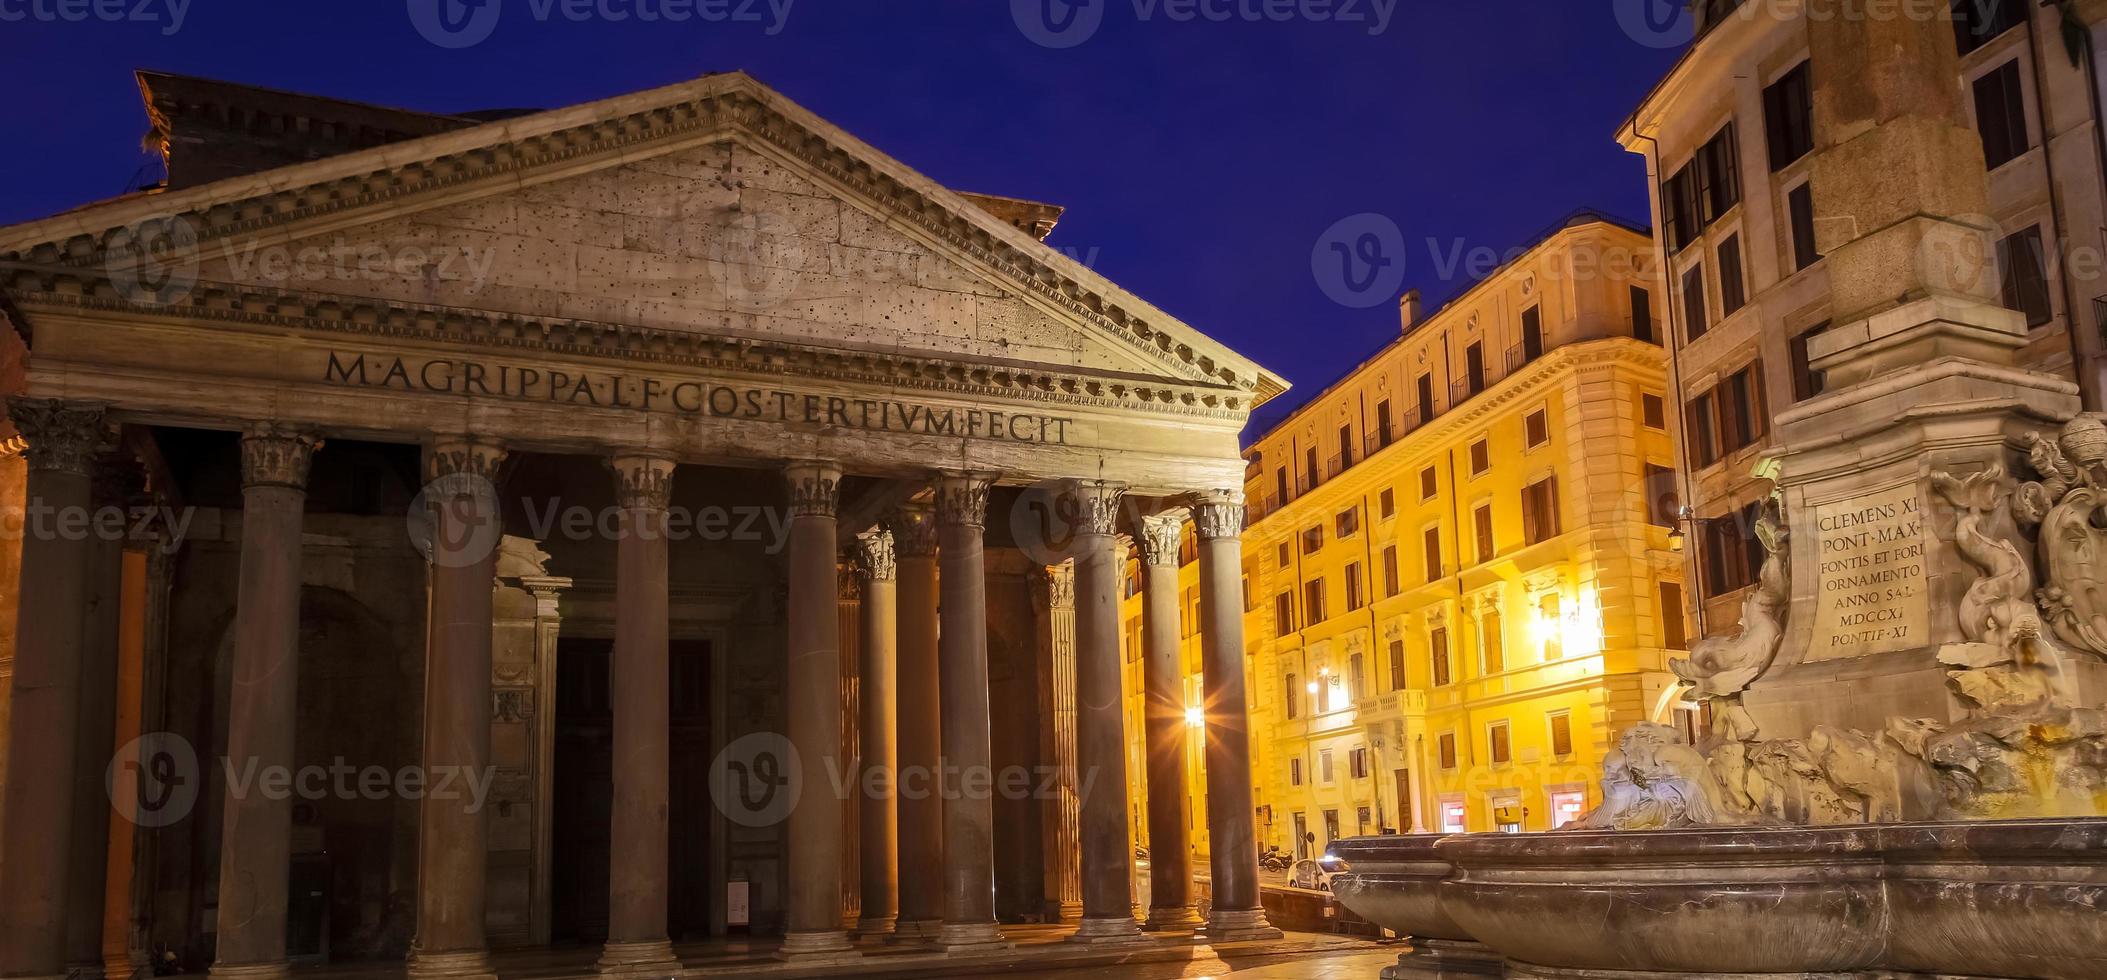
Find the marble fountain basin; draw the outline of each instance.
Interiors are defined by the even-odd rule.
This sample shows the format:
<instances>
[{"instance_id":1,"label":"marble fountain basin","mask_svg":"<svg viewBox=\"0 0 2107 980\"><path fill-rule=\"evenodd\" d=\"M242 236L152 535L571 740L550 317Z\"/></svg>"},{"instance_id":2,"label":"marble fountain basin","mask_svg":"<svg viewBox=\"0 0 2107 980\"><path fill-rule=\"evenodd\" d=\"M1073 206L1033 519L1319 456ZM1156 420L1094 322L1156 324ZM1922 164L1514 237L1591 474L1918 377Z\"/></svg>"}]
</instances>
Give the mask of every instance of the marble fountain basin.
<instances>
[{"instance_id":1,"label":"marble fountain basin","mask_svg":"<svg viewBox=\"0 0 2107 980\"><path fill-rule=\"evenodd\" d=\"M2031 980L2107 979L2107 819L2084 818L1964 823L1869 825L1804 828L1725 828L1648 832L1591 832L1358 838L1336 842L1331 850L1350 865L1332 884L1340 901L1371 921L1441 948L1480 944L1506 964L1491 971L1514 977L1648 977L1761 975L1859 977L1903 973ZM1394 975L1414 977L1409 954Z\"/></svg>"}]
</instances>

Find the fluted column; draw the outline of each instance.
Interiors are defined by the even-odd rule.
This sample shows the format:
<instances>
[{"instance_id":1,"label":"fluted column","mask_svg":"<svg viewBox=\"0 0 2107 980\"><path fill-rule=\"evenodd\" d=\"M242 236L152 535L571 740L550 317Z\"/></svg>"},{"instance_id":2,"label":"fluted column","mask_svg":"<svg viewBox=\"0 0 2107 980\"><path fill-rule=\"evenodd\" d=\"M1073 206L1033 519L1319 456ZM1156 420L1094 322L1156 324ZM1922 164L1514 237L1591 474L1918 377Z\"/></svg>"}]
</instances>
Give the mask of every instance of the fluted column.
<instances>
[{"instance_id":1,"label":"fluted column","mask_svg":"<svg viewBox=\"0 0 2107 980\"><path fill-rule=\"evenodd\" d=\"M1125 548L1116 528L1124 488L1114 483L1075 481L1063 489L1062 511L1073 514L1076 603L1076 733L1078 777L1084 789L1080 801L1081 882L1083 918L1072 940L1087 943L1135 942L1143 939L1133 915L1133 851L1128 804L1128 782L1120 636L1120 590Z\"/></svg>"},{"instance_id":2,"label":"fluted column","mask_svg":"<svg viewBox=\"0 0 2107 980\"><path fill-rule=\"evenodd\" d=\"M86 513L90 503L90 465L106 433L102 409L20 397L9 400L8 412L18 432L26 440L28 520L23 537L12 702L7 731L8 766L0 841L0 977L57 977L64 975L68 855L74 824L78 697L92 543L79 535L56 534L55 518Z\"/></svg>"},{"instance_id":3,"label":"fluted column","mask_svg":"<svg viewBox=\"0 0 2107 980\"><path fill-rule=\"evenodd\" d=\"M427 787L449 778L458 788L466 777L485 778L490 763L493 583L502 527L494 482L506 452L495 444L454 437L437 440L427 453L425 497L434 515L430 560L430 629L426 661L422 758ZM487 817L467 791L428 791L419 805L418 918L407 969L411 978L490 977L485 930Z\"/></svg>"},{"instance_id":4,"label":"fluted column","mask_svg":"<svg viewBox=\"0 0 2107 980\"><path fill-rule=\"evenodd\" d=\"M1143 518L1140 538L1143 552L1144 624L1143 672L1147 802L1151 888L1151 902L1145 929L1168 931L1195 930L1201 923L1192 898L1193 874L1187 768L1187 725L1184 703L1178 561L1185 515L1183 509Z\"/></svg>"},{"instance_id":5,"label":"fluted column","mask_svg":"<svg viewBox=\"0 0 2107 980\"><path fill-rule=\"evenodd\" d=\"M227 763L234 775L227 782L222 824L218 943L212 976L247 978L283 976L288 968L285 945L290 864L291 797L254 790L273 773L292 771L297 718L299 616L302 526L308 468L319 442L309 434L265 424L251 427L242 438L243 501L240 562L228 722Z\"/></svg>"},{"instance_id":6,"label":"fluted column","mask_svg":"<svg viewBox=\"0 0 2107 980\"><path fill-rule=\"evenodd\" d=\"M832 776L842 742L842 678L839 643L836 513L840 469L829 462L798 462L785 468L789 494L787 720L789 740L800 768L800 790L788 820L789 877L786 936L777 956L794 962L827 961L856 958L842 922L843 802L835 793Z\"/></svg>"},{"instance_id":7,"label":"fluted column","mask_svg":"<svg viewBox=\"0 0 2107 980\"><path fill-rule=\"evenodd\" d=\"M1281 932L1269 925L1261 905L1257 871L1247 698L1245 689L1241 541L1245 511L1242 491L1216 490L1194 495L1191 508L1199 539L1202 658L1206 744L1206 775L1213 904L1205 935L1213 942L1280 938Z\"/></svg>"},{"instance_id":8,"label":"fluted column","mask_svg":"<svg viewBox=\"0 0 2107 980\"><path fill-rule=\"evenodd\" d=\"M938 533L933 509L908 505L888 514L884 523L892 538L896 565L897 666L896 765L902 780L897 794L898 888L898 914L893 935L900 940L936 937L943 919L943 804L935 781L941 759L941 706L938 625Z\"/></svg>"},{"instance_id":9,"label":"fluted column","mask_svg":"<svg viewBox=\"0 0 2107 980\"><path fill-rule=\"evenodd\" d=\"M989 707L985 578L983 540L986 509L993 478L984 474L944 474L937 483L937 519L940 547L940 658L942 779L944 784L943 827L944 917L936 942L949 952L984 950L1006 945L995 921L995 886L993 862L993 801L989 792L992 749Z\"/></svg>"},{"instance_id":10,"label":"fluted column","mask_svg":"<svg viewBox=\"0 0 2107 980\"><path fill-rule=\"evenodd\" d=\"M1046 913L1051 921L1080 922L1082 910L1079 813L1075 734L1076 712L1075 683L1075 593L1074 564L1072 560L1043 568L1042 677L1041 709L1044 714L1041 726L1042 758L1055 765L1055 792L1043 801L1042 810Z\"/></svg>"},{"instance_id":11,"label":"fluted column","mask_svg":"<svg viewBox=\"0 0 2107 980\"><path fill-rule=\"evenodd\" d=\"M612 459L620 509L617 547L615 636L611 674L613 729L613 790L610 823L610 893L608 937L597 965L600 974L670 976L681 970L667 935L670 726L668 678L669 608L667 517L675 463L668 458L625 454Z\"/></svg>"},{"instance_id":12,"label":"fluted column","mask_svg":"<svg viewBox=\"0 0 2107 980\"><path fill-rule=\"evenodd\" d=\"M861 871L859 934L869 936L890 935L897 919L899 883L897 798L893 788L897 765L897 588L893 538L889 531L878 529L858 535L858 571L863 579L863 599L859 610L860 642L859 703L861 775L859 860Z\"/></svg>"}]
</instances>

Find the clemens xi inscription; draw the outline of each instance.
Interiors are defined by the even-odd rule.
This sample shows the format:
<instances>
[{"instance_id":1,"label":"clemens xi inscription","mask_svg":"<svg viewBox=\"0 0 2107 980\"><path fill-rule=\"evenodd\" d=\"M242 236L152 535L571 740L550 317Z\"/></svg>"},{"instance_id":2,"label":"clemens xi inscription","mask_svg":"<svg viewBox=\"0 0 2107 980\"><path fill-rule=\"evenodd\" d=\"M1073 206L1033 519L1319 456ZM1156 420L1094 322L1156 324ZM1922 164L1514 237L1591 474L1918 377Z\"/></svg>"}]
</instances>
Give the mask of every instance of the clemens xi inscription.
<instances>
[{"instance_id":1,"label":"clemens xi inscription","mask_svg":"<svg viewBox=\"0 0 2107 980\"><path fill-rule=\"evenodd\" d=\"M1912 483L1817 506L1814 514L1819 559L1812 659L1836 659L1896 651L1924 645L1929 616L1925 543L1920 493Z\"/></svg>"}]
</instances>

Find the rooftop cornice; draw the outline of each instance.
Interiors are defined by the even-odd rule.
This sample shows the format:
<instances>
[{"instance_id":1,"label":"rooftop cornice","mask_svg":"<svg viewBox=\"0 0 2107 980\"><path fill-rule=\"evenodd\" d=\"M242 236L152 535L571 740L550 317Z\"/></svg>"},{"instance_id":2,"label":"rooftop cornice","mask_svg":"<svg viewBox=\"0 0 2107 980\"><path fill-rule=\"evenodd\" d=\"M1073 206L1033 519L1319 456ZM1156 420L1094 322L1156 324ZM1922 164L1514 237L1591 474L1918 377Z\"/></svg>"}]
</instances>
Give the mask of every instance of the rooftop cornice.
<instances>
[{"instance_id":1,"label":"rooftop cornice","mask_svg":"<svg viewBox=\"0 0 2107 980\"><path fill-rule=\"evenodd\" d=\"M544 182L739 135L761 142L990 270L1032 297L1121 340L1148 361L1195 382L1223 385L1243 393L1234 399L1244 411L1286 390L1286 385L1251 362L963 198L846 133L742 73L728 73L609 99L485 124L167 193L121 199L0 230L0 258L34 266L99 267L146 221L179 215L195 229L198 246L231 236L286 235L298 227L380 205L439 205L501 188Z\"/></svg>"}]
</instances>

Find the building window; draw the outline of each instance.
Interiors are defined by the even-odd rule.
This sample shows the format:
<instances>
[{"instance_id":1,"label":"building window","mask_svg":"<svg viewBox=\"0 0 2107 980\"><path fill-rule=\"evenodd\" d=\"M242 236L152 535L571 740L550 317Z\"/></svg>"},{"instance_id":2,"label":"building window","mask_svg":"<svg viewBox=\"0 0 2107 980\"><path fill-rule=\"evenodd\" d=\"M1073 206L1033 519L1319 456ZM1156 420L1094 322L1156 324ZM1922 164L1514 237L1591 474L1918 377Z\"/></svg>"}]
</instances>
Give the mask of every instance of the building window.
<instances>
[{"instance_id":1,"label":"building window","mask_svg":"<svg viewBox=\"0 0 2107 980\"><path fill-rule=\"evenodd\" d=\"M1317 449L1313 446L1305 448L1304 457L1303 492L1308 492L1316 487L1321 479L1319 467Z\"/></svg>"},{"instance_id":2,"label":"building window","mask_svg":"<svg viewBox=\"0 0 2107 980\"><path fill-rule=\"evenodd\" d=\"M1474 341L1465 350L1467 388L1469 395L1475 396L1485 390L1487 381L1482 342Z\"/></svg>"},{"instance_id":3,"label":"building window","mask_svg":"<svg viewBox=\"0 0 2107 980\"><path fill-rule=\"evenodd\" d=\"M1284 591L1276 596L1276 636L1284 636L1295 631L1295 623L1293 597L1292 592Z\"/></svg>"},{"instance_id":4,"label":"building window","mask_svg":"<svg viewBox=\"0 0 2107 980\"><path fill-rule=\"evenodd\" d=\"M1719 450L1715 430L1717 411L1713 391L1708 389L1693 397L1687 408L1686 431L1694 464L1700 469L1711 465L1719 460Z\"/></svg>"},{"instance_id":5,"label":"building window","mask_svg":"<svg viewBox=\"0 0 2107 980\"><path fill-rule=\"evenodd\" d=\"M1388 519L1393 517L1395 513L1395 497L1392 489L1386 488L1379 495L1379 501L1380 513L1383 519Z\"/></svg>"},{"instance_id":6,"label":"building window","mask_svg":"<svg viewBox=\"0 0 2107 980\"><path fill-rule=\"evenodd\" d=\"M1647 462L1643 468L1648 522L1655 526L1673 529L1676 525L1681 505L1674 471L1669 467Z\"/></svg>"},{"instance_id":7,"label":"building window","mask_svg":"<svg viewBox=\"0 0 2107 980\"><path fill-rule=\"evenodd\" d=\"M1340 425L1338 433L1340 467L1341 471L1355 463L1352 428L1350 424Z\"/></svg>"},{"instance_id":8,"label":"building window","mask_svg":"<svg viewBox=\"0 0 2107 980\"><path fill-rule=\"evenodd\" d=\"M1285 709L1286 717L1291 720L1299 716L1303 692L1298 682L1298 675L1291 672L1285 675Z\"/></svg>"},{"instance_id":9,"label":"building window","mask_svg":"<svg viewBox=\"0 0 2107 980\"><path fill-rule=\"evenodd\" d=\"M1365 779L1369 777L1368 750L1364 747L1356 747L1350 751L1349 757L1350 775L1355 780ZM1367 810L1363 807L1360 812L1365 823Z\"/></svg>"},{"instance_id":10,"label":"building window","mask_svg":"<svg viewBox=\"0 0 2107 980\"><path fill-rule=\"evenodd\" d=\"M1795 401L1803 401L1823 393L1826 387L1825 373L1812 368L1808 342L1829 329L1830 324L1825 321L1795 335L1790 342L1790 353Z\"/></svg>"},{"instance_id":11,"label":"building window","mask_svg":"<svg viewBox=\"0 0 2107 980\"><path fill-rule=\"evenodd\" d=\"M1321 784L1329 785L1335 781L1335 774L1332 749L1320 749L1318 759L1318 779Z\"/></svg>"},{"instance_id":12,"label":"building window","mask_svg":"<svg viewBox=\"0 0 2107 980\"><path fill-rule=\"evenodd\" d=\"M1275 469L1276 485L1276 492L1279 503L1283 505L1290 501L1291 497L1287 467L1283 465Z\"/></svg>"},{"instance_id":13,"label":"building window","mask_svg":"<svg viewBox=\"0 0 2107 980\"><path fill-rule=\"evenodd\" d=\"M1563 712L1553 714L1549 717L1552 755L1560 757L1570 756L1573 752L1570 714Z\"/></svg>"},{"instance_id":14,"label":"building window","mask_svg":"<svg viewBox=\"0 0 2107 980\"><path fill-rule=\"evenodd\" d=\"M1682 275L1682 279L1686 342L1693 342L1701 337L1709 329L1703 267L1699 265L1692 267Z\"/></svg>"},{"instance_id":15,"label":"building window","mask_svg":"<svg viewBox=\"0 0 2107 980\"><path fill-rule=\"evenodd\" d=\"M1444 802L1441 806L1441 814L1442 832L1450 834L1464 833L1466 829L1466 809L1464 804L1460 802Z\"/></svg>"},{"instance_id":16,"label":"building window","mask_svg":"<svg viewBox=\"0 0 2107 980\"><path fill-rule=\"evenodd\" d=\"M1324 536L1320 525L1312 525L1303 532L1302 539L1302 551L1304 555L1312 555L1322 549L1324 542Z\"/></svg>"},{"instance_id":17,"label":"building window","mask_svg":"<svg viewBox=\"0 0 2107 980\"><path fill-rule=\"evenodd\" d=\"M1394 691L1406 689L1407 681L1404 642L1400 640L1391 640L1388 646L1390 679L1390 690Z\"/></svg>"},{"instance_id":18,"label":"building window","mask_svg":"<svg viewBox=\"0 0 2107 980\"><path fill-rule=\"evenodd\" d=\"M1443 770L1453 770L1458 767L1457 748L1455 732L1443 732L1438 739L1438 748L1440 765Z\"/></svg>"},{"instance_id":19,"label":"building window","mask_svg":"<svg viewBox=\"0 0 2107 980\"><path fill-rule=\"evenodd\" d=\"M1766 89L1764 98L1770 168L1774 172L1781 170L1803 157L1813 149L1811 90L1808 77L1809 65L1804 61Z\"/></svg>"},{"instance_id":20,"label":"building window","mask_svg":"<svg viewBox=\"0 0 2107 980\"><path fill-rule=\"evenodd\" d=\"M1432 582L1441 578L1443 574L1443 565L1439 527L1427 527L1423 533L1424 561L1427 581Z\"/></svg>"},{"instance_id":21,"label":"building window","mask_svg":"<svg viewBox=\"0 0 2107 980\"><path fill-rule=\"evenodd\" d=\"M1548 420L1546 411L1542 409L1528 413L1524 418L1525 444L1527 448L1535 448L1548 442Z\"/></svg>"},{"instance_id":22,"label":"building window","mask_svg":"<svg viewBox=\"0 0 2107 980\"><path fill-rule=\"evenodd\" d=\"M1643 424L1648 428L1656 430L1665 430L1665 401L1663 396L1645 392L1641 397Z\"/></svg>"},{"instance_id":23,"label":"building window","mask_svg":"<svg viewBox=\"0 0 2107 980\"><path fill-rule=\"evenodd\" d=\"M1448 686L1452 681L1452 666L1446 627L1433 627L1429 633L1429 644L1432 685L1436 687Z\"/></svg>"},{"instance_id":24,"label":"building window","mask_svg":"<svg viewBox=\"0 0 2107 980\"><path fill-rule=\"evenodd\" d=\"M1805 182L1791 190L1787 195L1789 221L1797 269L1805 269L1821 259L1816 240L1811 182Z\"/></svg>"},{"instance_id":25,"label":"building window","mask_svg":"<svg viewBox=\"0 0 2107 980\"><path fill-rule=\"evenodd\" d=\"M1471 470L1471 475L1475 477L1484 475L1490 468L1489 439L1481 439L1472 443L1469 449L1469 459Z\"/></svg>"},{"instance_id":26,"label":"building window","mask_svg":"<svg viewBox=\"0 0 2107 980\"><path fill-rule=\"evenodd\" d=\"M2029 0L1953 0L1952 9L1958 52L1964 56L1980 48L1988 42L2020 24L2025 18Z\"/></svg>"},{"instance_id":27,"label":"building window","mask_svg":"<svg viewBox=\"0 0 2107 980\"><path fill-rule=\"evenodd\" d=\"M1370 808L1366 806L1360 806L1356 807L1357 834L1366 835L1370 826Z\"/></svg>"},{"instance_id":28,"label":"building window","mask_svg":"<svg viewBox=\"0 0 2107 980\"><path fill-rule=\"evenodd\" d=\"M1330 843L1339 839L1339 820L1337 810L1325 810L1324 815L1326 832L1325 849L1328 855Z\"/></svg>"},{"instance_id":29,"label":"building window","mask_svg":"<svg viewBox=\"0 0 2107 980\"><path fill-rule=\"evenodd\" d=\"M1531 362L1541 357L1545 350L1540 306L1532 306L1522 314L1522 347L1524 363Z\"/></svg>"},{"instance_id":30,"label":"building window","mask_svg":"<svg viewBox=\"0 0 2107 980\"><path fill-rule=\"evenodd\" d=\"M1480 622L1484 672L1488 675L1504 672L1504 645L1502 617L1497 610L1487 610L1481 615Z\"/></svg>"},{"instance_id":31,"label":"building window","mask_svg":"<svg viewBox=\"0 0 2107 980\"><path fill-rule=\"evenodd\" d=\"M1564 827L1578 820L1587 813L1586 794L1582 791L1564 791L1551 794L1550 799L1552 814L1552 828L1556 829Z\"/></svg>"},{"instance_id":32,"label":"building window","mask_svg":"<svg viewBox=\"0 0 2107 980\"><path fill-rule=\"evenodd\" d=\"M1397 595L1401 590L1401 585L1397 549L1395 543L1385 546L1382 554L1383 572L1386 598Z\"/></svg>"},{"instance_id":33,"label":"building window","mask_svg":"<svg viewBox=\"0 0 2107 980\"><path fill-rule=\"evenodd\" d=\"M1419 423L1423 424L1435 417L1437 407L1433 377L1430 372L1420 374L1417 380L1417 389L1419 400Z\"/></svg>"},{"instance_id":34,"label":"building window","mask_svg":"<svg viewBox=\"0 0 2107 980\"><path fill-rule=\"evenodd\" d=\"M1304 779L1302 759L1298 757L1289 759L1289 777L1290 785L1299 786L1303 784Z\"/></svg>"},{"instance_id":35,"label":"building window","mask_svg":"<svg viewBox=\"0 0 2107 980\"><path fill-rule=\"evenodd\" d=\"M1320 578L1311 580L1305 583L1304 609L1309 624L1314 625L1326 620L1324 585L1324 581Z\"/></svg>"},{"instance_id":36,"label":"building window","mask_svg":"<svg viewBox=\"0 0 2107 980\"><path fill-rule=\"evenodd\" d=\"M1508 722L1500 721L1488 724L1488 736L1489 758L1493 765L1505 765L1511 762L1511 742Z\"/></svg>"},{"instance_id":37,"label":"building window","mask_svg":"<svg viewBox=\"0 0 2107 980\"><path fill-rule=\"evenodd\" d=\"M1730 316L1746 305L1746 290L1740 244L1737 236L1730 236L1720 242L1717 251L1717 262L1721 288L1722 317Z\"/></svg>"},{"instance_id":38,"label":"building window","mask_svg":"<svg viewBox=\"0 0 2107 980\"><path fill-rule=\"evenodd\" d=\"M1364 698L1370 693L1365 685L1365 656L1359 652L1349 656L1349 669L1347 699L1352 701Z\"/></svg>"},{"instance_id":39,"label":"building window","mask_svg":"<svg viewBox=\"0 0 2107 980\"><path fill-rule=\"evenodd\" d=\"M1557 482L1554 476L1525 487L1521 495L1525 544L1534 545L1561 534L1560 510L1557 496Z\"/></svg>"},{"instance_id":40,"label":"building window","mask_svg":"<svg viewBox=\"0 0 2107 980\"><path fill-rule=\"evenodd\" d=\"M2029 327L2038 327L2050 321L2053 313L2046 273L2045 251L2039 225L2020 231L2002 240L1998 246L1998 258L2002 274L2002 304L2008 308L2024 313Z\"/></svg>"},{"instance_id":41,"label":"building window","mask_svg":"<svg viewBox=\"0 0 2107 980\"><path fill-rule=\"evenodd\" d=\"M1277 545L1276 551L1278 568L1285 569L1290 567L1292 560L1292 553L1289 542L1283 541Z\"/></svg>"},{"instance_id":42,"label":"building window","mask_svg":"<svg viewBox=\"0 0 2107 980\"><path fill-rule=\"evenodd\" d=\"M1537 613L1543 638L1542 659L1547 662L1563 659L1563 620L1562 597L1555 591L1546 593L1539 597Z\"/></svg>"},{"instance_id":43,"label":"building window","mask_svg":"<svg viewBox=\"0 0 2107 980\"><path fill-rule=\"evenodd\" d=\"M1768 433L1768 419L1762 398L1762 375L1760 361L1755 361L1695 397L1689 405L1688 430L1697 467L1709 466L1724 456L1753 445Z\"/></svg>"},{"instance_id":44,"label":"building window","mask_svg":"<svg viewBox=\"0 0 2107 980\"><path fill-rule=\"evenodd\" d=\"M2018 60L2014 59L1976 79L1973 86L1977 127L1984 149L1986 165L1992 171L2027 152L2031 145L2024 109L2022 84Z\"/></svg>"},{"instance_id":45,"label":"building window","mask_svg":"<svg viewBox=\"0 0 2107 980\"><path fill-rule=\"evenodd\" d=\"M1687 650L1686 617L1682 587L1679 582L1659 582L1659 599L1663 646L1671 650Z\"/></svg>"},{"instance_id":46,"label":"building window","mask_svg":"<svg viewBox=\"0 0 2107 980\"><path fill-rule=\"evenodd\" d=\"M1473 518L1477 549L1476 555L1480 562L1488 561L1496 556L1491 503L1484 503L1475 508Z\"/></svg>"},{"instance_id":47,"label":"building window","mask_svg":"<svg viewBox=\"0 0 2107 980\"><path fill-rule=\"evenodd\" d=\"M1634 285L1629 287L1629 296L1632 336L1640 341L1656 344L1660 342L1652 316L1650 291L1643 287Z\"/></svg>"},{"instance_id":48,"label":"building window","mask_svg":"<svg viewBox=\"0 0 2107 980\"><path fill-rule=\"evenodd\" d=\"M1703 543L1706 594L1713 599L1755 583L1766 555L1760 541L1755 537L1754 528L1761 506L1761 501L1750 504L1731 515L1706 522Z\"/></svg>"},{"instance_id":49,"label":"building window","mask_svg":"<svg viewBox=\"0 0 2107 980\"><path fill-rule=\"evenodd\" d=\"M1723 217L1739 203L1741 191L1738 164L1738 144L1735 125L1729 121L1698 153L1699 201L1703 209L1703 219L1708 226Z\"/></svg>"},{"instance_id":50,"label":"building window","mask_svg":"<svg viewBox=\"0 0 2107 980\"><path fill-rule=\"evenodd\" d=\"M1346 565L1344 571L1345 599L1345 611L1350 612L1356 611L1364 606L1361 569L1358 561Z\"/></svg>"},{"instance_id":51,"label":"building window","mask_svg":"<svg viewBox=\"0 0 2107 980\"><path fill-rule=\"evenodd\" d=\"M1666 236L1671 252L1680 252L1696 241L1701 233L1702 225L1698 217L1696 165L1694 160L1667 179L1662 185L1661 192Z\"/></svg>"},{"instance_id":52,"label":"building window","mask_svg":"<svg viewBox=\"0 0 2107 980\"><path fill-rule=\"evenodd\" d=\"M1344 539L1358 532L1358 509L1350 508L1337 514L1335 518L1335 536L1339 539Z\"/></svg>"},{"instance_id":53,"label":"building window","mask_svg":"<svg viewBox=\"0 0 2107 980\"><path fill-rule=\"evenodd\" d=\"M1421 501L1427 501L1434 499L1438 493L1438 474L1436 468L1431 465L1422 469L1420 476L1420 485Z\"/></svg>"},{"instance_id":54,"label":"building window","mask_svg":"<svg viewBox=\"0 0 2107 980\"><path fill-rule=\"evenodd\" d=\"M1392 417L1391 402L1386 399L1378 402L1376 408L1378 448L1388 447L1393 441Z\"/></svg>"}]
</instances>

